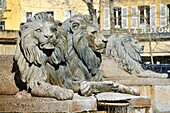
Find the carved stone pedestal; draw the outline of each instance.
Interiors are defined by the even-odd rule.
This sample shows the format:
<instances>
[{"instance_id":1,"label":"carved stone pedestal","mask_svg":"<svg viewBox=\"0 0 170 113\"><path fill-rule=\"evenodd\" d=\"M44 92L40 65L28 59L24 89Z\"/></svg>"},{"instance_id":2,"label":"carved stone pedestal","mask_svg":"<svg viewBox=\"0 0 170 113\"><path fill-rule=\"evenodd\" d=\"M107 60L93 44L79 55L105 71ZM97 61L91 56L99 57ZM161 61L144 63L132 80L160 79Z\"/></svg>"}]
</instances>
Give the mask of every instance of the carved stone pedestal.
<instances>
[{"instance_id":1,"label":"carved stone pedestal","mask_svg":"<svg viewBox=\"0 0 170 113\"><path fill-rule=\"evenodd\" d=\"M103 57L103 61L101 65L102 71L103 71L106 78L106 80L113 81L117 83L123 84L129 86L139 88L141 93L140 95L142 96L146 96L151 98L151 103L152 103L150 111L150 113L170 113L170 98L169 94L170 90L170 79L152 78L143 78L137 77L137 75L130 74L117 67L117 66L114 62L114 60L106 57ZM151 74L150 76L152 76Z\"/></svg>"},{"instance_id":2,"label":"carved stone pedestal","mask_svg":"<svg viewBox=\"0 0 170 113\"><path fill-rule=\"evenodd\" d=\"M102 93L95 96L97 98L98 106L98 110L112 113L149 113L149 109L151 105L151 101L150 98L143 96L135 96L127 94L117 93Z\"/></svg>"},{"instance_id":3,"label":"carved stone pedestal","mask_svg":"<svg viewBox=\"0 0 170 113\"><path fill-rule=\"evenodd\" d=\"M88 97L82 97L77 94L75 94L73 100L59 101L53 98L32 97L17 98L16 96L12 95L0 95L0 111L3 112L91 112L96 113L100 112L105 113L105 112L116 113L148 113L151 104L151 100L147 97L135 96L127 94L115 93L110 93L103 93L93 96L95 95Z\"/></svg>"},{"instance_id":4,"label":"carved stone pedestal","mask_svg":"<svg viewBox=\"0 0 170 113\"><path fill-rule=\"evenodd\" d=\"M0 95L0 112L74 112L97 111L97 104L96 99L94 96L88 97L82 97L76 94L75 94L73 100L59 101L53 98L45 98L39 97L23 98L19 99L14 96L6 95Z\"/></svg>"}]
</instances>

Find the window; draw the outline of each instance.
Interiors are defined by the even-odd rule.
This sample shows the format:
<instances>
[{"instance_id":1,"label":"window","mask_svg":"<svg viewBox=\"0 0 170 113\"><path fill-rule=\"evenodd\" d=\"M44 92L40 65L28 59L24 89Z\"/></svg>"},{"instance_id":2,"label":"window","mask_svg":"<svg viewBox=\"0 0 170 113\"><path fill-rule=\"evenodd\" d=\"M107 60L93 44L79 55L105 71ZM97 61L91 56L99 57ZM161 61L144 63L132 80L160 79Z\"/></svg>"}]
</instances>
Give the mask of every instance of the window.
<instances>
[{"instance_id":1,"label":"window","mask_svg":"<svg viewBox=\"0 0 170 113\"><path fill-rule=\"evenodd\" d=\"M69 0L66 0L66 5L69 6L70 4Z\"/></svg>"},{"instance_id":2,"label":"window","mask_svg":"<svg viewBox=\"0 0 170 113\"><path fill-rule=\"evenodd\" d=\"M104 8L104 30L109 30L110 28L110 21L109 8Z\"/></svg>"},{"instance_id":3,"label":"window","mask_svg":"<svg viewBox=\"0 0 170 113\"><path fill-rule=\"evenodd\" d=\"M46 12L49 16L53 16L54 18L54 12L52 11L48 11Z\"/></svg>"},{"instance_id":4,"label":"window","mask_svg":"<svg viewBox=\"0 0 170 113\"><path fill-rule=\"evenodd\" d=\"M146 6L140 6L138 7L140 12L140 23L141 27L148 25L150 25L150 7L145 5Z\"/></svg>"},{"instance_id":5,"label":"window","mask_svg":"<svg viewBox=\"0 0 170 113\"><path fill-rule=\"evenodd\" d=\"M114 13L114 22L115 28L121 28L121 8L119 7L114 7L113 11Z\"/></svg>"},{"instance_id":6,"label":"window","mask_svg":"<svg viewBox=\"0 0 170 113\"><path fill-rule=\"evenodd\" d=\"M168 24L170 24L170 4L167 5L168 11Z\"/></svg>"},{"instance_id":7,"label":"window","mask_svg":"<svg viewBox=\"0 0 170 113\"><path fill-rule=\"evenodd\" d=\"M132 6L131 9L131 16L132 14L131 24L132 28L137 28L138 26L138 10L137 6Z\"/></svg>"},{"instance_id":8,"label":"window","mask_svg":"<svg viewBox=\"0 0 170 113\"><path fill-rule=\"evenodd\" d=\"M121 10L122 14L122 28L128 28L128 7L122 7L122 12Z\"/></svg>"},{"instance_id":9,"label":"window","mask_svg":"<svg viewBox=\"0 0 170 113\"><path fill-rule=\"evenodd\" d=\"M161 27L166 26L167 23L165 22L167 21L166 18L166 5L162 4L160 6L160 25Z\"/></svg>"},{"instance_id":10,"label":"window","mask_svg":"<svg viewBox=\"0 0 170 113\"><path fill-rule=\"evenodd\" d=\"M2 8L5 4L4 5L5 1L6 0L0 0L0 5Z\"/></svg>"},{"instance_id":11,"label":"window","mask_svg":"<svg viewBox=\"0 0 170 113\"><path fill-rule=\"evenodd\" d=\"M74 11L70 10L65 10L64 12L64 16L65 20L73 16L74 16Z\"/></svg>"},{"instance_id":12,"label":"window","mask_svg":"<svg viewBox=\"0 0 170 113\"><path fill-rule=\"evenodd\" d=\"M25 21L26 21L32 17L32 12L26 12L26 16Z\"/></svg>"},{"instance_id":13,"label":"window","mask_svg":"<svg viewBox=\"0 0 170 113\"><path fill-rule=\"evenodd\" d=\"M156 5L152 5L151 7L150 5L150 27L156 27Z\"/></svg>"},{"instance_id":14,"label":"window","mask_svg":"<svg viewBox=\"0 0 170 113\"><path fill-rule=\"evenodd\" d=\"M5 30L5 21L1 21L0 24L0 30Z\"/></svg>"}]
</instances>

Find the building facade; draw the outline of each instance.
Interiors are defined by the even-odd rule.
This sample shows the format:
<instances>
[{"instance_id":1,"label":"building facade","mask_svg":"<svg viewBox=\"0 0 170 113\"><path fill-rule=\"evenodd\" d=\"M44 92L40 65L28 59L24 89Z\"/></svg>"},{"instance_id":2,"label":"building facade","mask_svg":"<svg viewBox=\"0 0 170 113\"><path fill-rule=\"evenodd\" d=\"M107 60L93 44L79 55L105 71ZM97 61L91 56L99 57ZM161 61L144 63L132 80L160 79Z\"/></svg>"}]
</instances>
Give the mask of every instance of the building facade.
<instances>
[{"instance_id":1,"label":"building facade","mask_svg":"<svg viewBox=\"0 0 170 113\"><path fill-rule=\"evenodd\" d=\"M88 10L87 5L82 1L84 0L6 0L7 4L7 8L4 14L2 19L0 28L3 30L19 30L19 27L21 22L25 22L28 18L33 17L35 13L40 12L46 12L50 15L55 16L53 17L57 20L63 21L72 16L75 14L81 13L84 14L88 14ZM99 16L99 0L90 0L94 5L95 10L96 8L96 12Z\"/></svg>"},{"instance_id":2,"label":"building facade","mask_svg":"<svg viewBox=\"0 0 170 113\"><path fill-rule=\"evenodd\" d=\"M102 0L100 1L101 5L100 9L101 11L100 15L103 22L102 24L101 22L101 28L102 30L119 29L117 28L124 29L132 29L136 28L137 29L141 29L144 27L152 27L150 28L159 27L164 27L168 25L169 25L170 21L170 17L169 19L170 13L170 0L127 0ZM111 20L110 19L113 15L113 19ZM111 26L111 21L114 25Z\"/></svg>"},{"instance_id":3,"label":"building facade","mask_svg":"<svg viewBox=\"0 0 170 113\"><path fill-rule=\"evenodd\" d=\"M121 34L122 33L129 33L133 35L136 38L143 44L145 48L143 53L140 54L147 59L147 56L150 60L150 56L154 57L155 61L154 61L156 64L157 60L164 60L165 57L170 61L170 30L170 0L100 0L100 21L102 21L100 25L101 31L103 31L104 36L105 35L109 35L113 33Z\"/></svg>"},{"instance_id":4,"label":"building facade","mask_svg":"<svg viewBox=\"0 0 170 113\"><path fill-rule=\"evenodd\" d=\"M1 35L0 36L0 54L11 54L11 55L15 54L15 52L17 33L19 29L20 25L20 23L25 22L26 22L27 19L33 16L34 16L35 13L40 12L46 12L50 15L54 16L55 20L59 20L63 22L63 21L72 16L75 14L81 13L82 14L89 14L87 6L83 1L84 0L6 0L7 8L4 14L0 24L0 34L3 34ZM94 4L94 8L96 9L96 14L99 15L99 0L89 0Z\"/></svg>"}]
</instances>

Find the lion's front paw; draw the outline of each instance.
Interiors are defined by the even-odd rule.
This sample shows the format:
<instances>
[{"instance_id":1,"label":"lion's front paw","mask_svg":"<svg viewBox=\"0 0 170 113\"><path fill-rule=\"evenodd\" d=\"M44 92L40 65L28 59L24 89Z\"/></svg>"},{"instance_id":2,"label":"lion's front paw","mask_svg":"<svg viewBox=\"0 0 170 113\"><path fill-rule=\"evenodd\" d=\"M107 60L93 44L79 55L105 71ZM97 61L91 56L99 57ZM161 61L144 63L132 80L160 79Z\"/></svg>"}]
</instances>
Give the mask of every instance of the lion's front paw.
<instances>
[{"instance_id":1,"label":"lion's front paw","mask_svg":"<svg viewBox=\"0 0 170 113\"><path fill-rule=\"evenodd\" d=\"M87 81L84 81L80 83L80 95L84 96L88 96L92 95L92 89L90 85Z\"/></svg>"},{"instance_id":2,"label":"lion's front paw","mask_svg":"<svg viewBox=\"0 0 170 113\"><path fill-rule=\"evenodd\" d=\"M68 89L60 88L62 89L57 90L55 94L55 98L59 100L69 100L73 99L74 92L72 90Z\"/></svg>"},{"instance_id":3,"label":"lion's front paw","mask_svg":"<svg viewBox=\"0 0 170 113\"><path fill-rule=\"evenodd\" d=\"M140 95L140 90L137 88L130 88L130 94L132 94L138 96Z\"/></svg>"},{"instance_id":4,"label":"lion's front paw","mask_svg":"<svg viewBox=\"0 0 170 113\"><path fill-rule=\"evenodd\" d=\"M134 95L138 95L136 96L140 95L140 90L138 88L130 87L122 85L119 85L119 92L126 93Z\"/></svg>"},{"instance_id":5,"label":"lion's front paw","mask_svg":"<svg viewBox=\"0 0 170 113\"><path fill-rule=\"evenodd\" d=\"M168 74L166 73L158 73L148 70L146 70L138 74L138 77L150 78L154 78L167 79L168 78Z\"/></svg>"}]
</instances>

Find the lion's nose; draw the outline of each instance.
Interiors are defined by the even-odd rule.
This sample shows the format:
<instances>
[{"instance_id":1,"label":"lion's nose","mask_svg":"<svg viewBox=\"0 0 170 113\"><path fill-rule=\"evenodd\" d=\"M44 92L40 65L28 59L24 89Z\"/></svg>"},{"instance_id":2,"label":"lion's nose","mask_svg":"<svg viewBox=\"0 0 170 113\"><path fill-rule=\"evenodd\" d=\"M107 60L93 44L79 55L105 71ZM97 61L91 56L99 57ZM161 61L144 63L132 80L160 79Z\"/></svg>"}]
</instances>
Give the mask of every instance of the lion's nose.
<instances>
[{"instance_id":1,"label":"lion's nose","mask_svg":"<svg viewBox=\"0 0 170 113\"><path fill-rule=\"evenodd\" d=\"M106 43L108 42L108 39L103 36L102 39L103 42Z\"/></svg>"},{"instance_id":2,"label":"lion's nose","mask_svg":"<svg viewBox=\"0 0 170 113\"><path fill-rule=\"evenodd\" d=\"M144 45L142 45L142 50L144 50Z\"/></svg>"},{"instance_id":3,"label":"lion's nose","mask_svg":"<svg viewBox=\"0 0 170 113\"><path fill-rule=\"evenodd\" d=\"M44 35L45 38L50 39L54 36L52 34L50 35Z\"/></svg>"}]
</instances>

